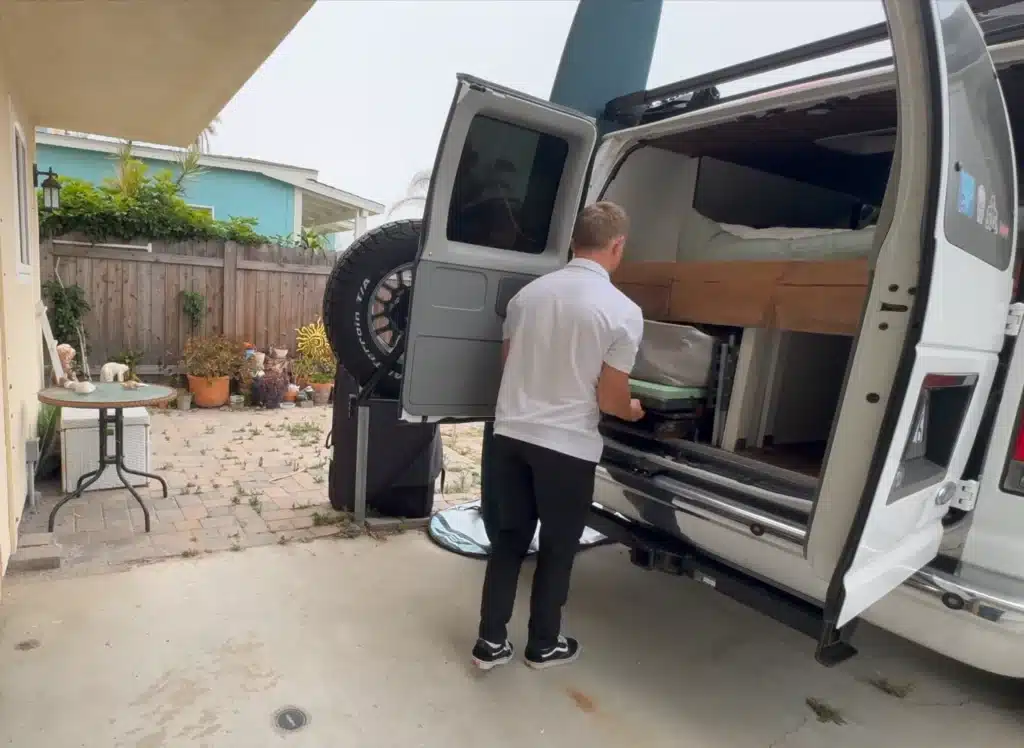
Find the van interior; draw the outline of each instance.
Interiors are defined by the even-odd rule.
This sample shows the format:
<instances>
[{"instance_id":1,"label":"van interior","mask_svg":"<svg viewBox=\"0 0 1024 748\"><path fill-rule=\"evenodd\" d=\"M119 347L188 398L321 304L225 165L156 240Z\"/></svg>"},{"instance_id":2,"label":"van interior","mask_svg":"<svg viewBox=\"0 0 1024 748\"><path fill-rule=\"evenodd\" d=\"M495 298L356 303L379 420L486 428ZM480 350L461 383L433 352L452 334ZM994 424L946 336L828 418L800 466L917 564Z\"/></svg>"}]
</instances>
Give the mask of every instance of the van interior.
<instances>
[{"instance_id":1,"label":"van interior","mask_svg":"<svg viewBox=\"0 0 1024 748\"><path fill-rule=\"evenodd\" d=\"M619 165L602 197L620 203L631 216L631 228L622 266L612 280L645 311L645 338L634 374L634 394L644 403L648 415L636 425L605 418L601 424L608 441L605 459L614 463L634 449L662 456L690 481L785 519L806 524L811 513L868 288L878 219L893 157L897 110L895 90L819 102L801 110L778 110L642 142ZM1016 143L1024 142L1024 64L1003 69L1000 75Z\"/></svg>"}]
</instances>

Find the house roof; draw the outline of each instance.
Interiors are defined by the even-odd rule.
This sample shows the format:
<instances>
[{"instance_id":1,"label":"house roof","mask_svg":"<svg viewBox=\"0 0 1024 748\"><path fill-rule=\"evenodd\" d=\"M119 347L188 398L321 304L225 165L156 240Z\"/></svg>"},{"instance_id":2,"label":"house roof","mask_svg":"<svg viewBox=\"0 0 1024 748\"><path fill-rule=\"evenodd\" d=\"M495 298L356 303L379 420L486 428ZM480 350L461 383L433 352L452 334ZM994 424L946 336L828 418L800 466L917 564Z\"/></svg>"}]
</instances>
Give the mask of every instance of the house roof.
<instances>
[{"instance_id":1,"label":"house roof","mask_svg":"<svg viewBox=\"0 0 1024 748\"><path fill-rule=\"evenodd\" d=\"M249 158L210 154L201 154L199 161L203 167L256 173L298 187L303 193L303 226L315 226L345 222L353 218L360 209L366 215L379 215L386 209L383 204L319 181L319 172L315 169ZM109 137L60 134L40 129L36 136L37 144L114 154L118 151L121 141ZM139 158L172 162L179 160L182 151L162 146L133 144L132 151Z\"/></svg>"}]
</instances>

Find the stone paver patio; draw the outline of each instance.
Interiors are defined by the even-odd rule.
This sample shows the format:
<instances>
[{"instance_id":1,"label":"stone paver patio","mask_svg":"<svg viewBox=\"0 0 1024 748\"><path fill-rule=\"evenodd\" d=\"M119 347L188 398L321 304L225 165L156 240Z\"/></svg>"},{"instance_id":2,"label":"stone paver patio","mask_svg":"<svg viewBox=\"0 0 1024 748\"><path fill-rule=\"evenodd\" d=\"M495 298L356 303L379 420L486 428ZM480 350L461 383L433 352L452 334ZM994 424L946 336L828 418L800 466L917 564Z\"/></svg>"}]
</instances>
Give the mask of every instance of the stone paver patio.
<instances>
[{"instance_id":1,"label":"stone paver patio","mask_svg":"<svg viewBox=\"0 0 1024 748\"><path fill-rule=\"evenodd\" d=\"M156 480L137 489L151 510L152 533L144 533L143 512L125 489L91 491L60 509L53 538L45 534L49 512L60 496L59 482L40 485L41 494L36 511L27 511L20 527L22 555L56 540L63 569L89 572L170 557L187 557L215 551L239 551L252 546L307 541L317 538L358 534L347 514L335 512L329 504L327 490L329 449L324 447L331 420L330 406L305 410L151 410L151 470L167 480L170 495L165 499ZM442 426L446 470L445 493L436 493L435 511L475 497L479 482L479 458L482 427L478 425Z\"/></svg>"}]
</instances>

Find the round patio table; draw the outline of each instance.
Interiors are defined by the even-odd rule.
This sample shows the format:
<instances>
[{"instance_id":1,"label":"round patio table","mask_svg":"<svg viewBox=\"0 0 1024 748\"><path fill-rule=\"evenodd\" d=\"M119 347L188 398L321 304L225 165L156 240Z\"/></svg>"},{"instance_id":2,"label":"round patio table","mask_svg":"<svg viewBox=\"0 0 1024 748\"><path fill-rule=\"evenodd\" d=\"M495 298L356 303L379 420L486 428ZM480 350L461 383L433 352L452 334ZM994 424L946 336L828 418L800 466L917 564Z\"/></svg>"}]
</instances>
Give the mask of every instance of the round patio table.
<instances>
[{"instance_id":1,"label":"round patio table","mask_svg":"<svg viewBox=\"0 0 1024 748\"><path fill-rule=\"evenodd\" d=\"M162 486L164 498L168 496L167 482L160 476L128 468L124 463L123 442L124 435L123 410L127 408L151 406L165 403L177 396L174 389L160 385L144 385L134 389L125 388L122 383L110 383L97 383L94 391L87 394L79 394L70 389L59 387L52 387L39 391L38 398L41 402L63 408L93 409L98 410L99 466L97 470L86 473L79 477L76 488L63 497L54 507L49 515L48 530L53 533L57 512L69 501L82 495L85 489L98 480L109 465L114 467L121 482L142 508L146 533L150 532L151 526L150 514L145 502L125 477L125 472L157 480ZM107 430L111 422L114 427L114 455L108 455Z\"/></svg>"}]
</instances>

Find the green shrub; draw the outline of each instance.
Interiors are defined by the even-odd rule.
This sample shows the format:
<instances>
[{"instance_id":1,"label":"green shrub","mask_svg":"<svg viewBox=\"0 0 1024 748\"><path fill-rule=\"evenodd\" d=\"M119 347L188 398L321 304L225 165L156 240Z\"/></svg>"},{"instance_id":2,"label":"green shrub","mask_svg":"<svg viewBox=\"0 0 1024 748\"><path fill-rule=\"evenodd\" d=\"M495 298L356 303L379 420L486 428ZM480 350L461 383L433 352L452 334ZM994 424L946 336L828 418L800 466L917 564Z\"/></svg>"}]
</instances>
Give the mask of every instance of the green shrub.
<instances>
[{"instance_id":1,"label":"green shrub","mask_svg":"<svg viewBox=\"0 0 1024 748\"><path fill-rule=\"evenodd\" d=\"M81 357L78 335L82 319L90 310L90 306L85 296L85 291L76 284L65 286L55 278L42 282L41 292L47 304L47 313L52 332L57 342L73 344L77 351L77 359Z\"/></svg>"},{"instance_id":2,"label":"green shrub","mask_svg":"<svg viewBox=\"0 0 1024 748\"><path fill-rule=\"evenodd\" d=\"M43 236L52 237L79 232L95 242L113 239L129 241L139 238L176 241L199 240L228 240L247 245L270 244L271 239L256 232L257 218L233 217L225 221L213 219L207 212L194 209L184 201L182 179L176 179L169 170L161 170L151 177L146 174L147 167L143 162L130 158L122 167L119 178L106 180L100 187L80 179L61 176L60 208L53 211L40 211L40 230Z\"/></svg>"}]
</instances>

